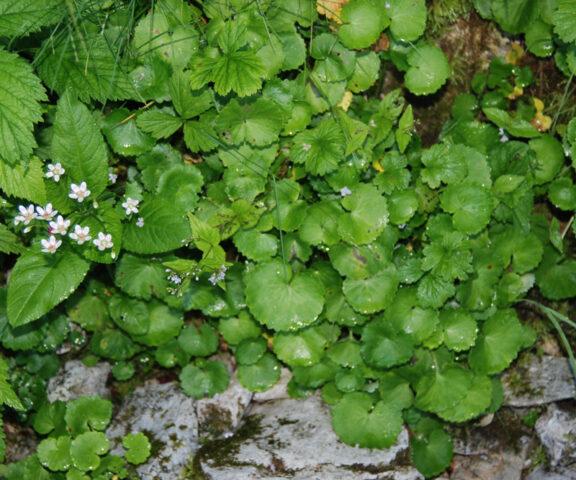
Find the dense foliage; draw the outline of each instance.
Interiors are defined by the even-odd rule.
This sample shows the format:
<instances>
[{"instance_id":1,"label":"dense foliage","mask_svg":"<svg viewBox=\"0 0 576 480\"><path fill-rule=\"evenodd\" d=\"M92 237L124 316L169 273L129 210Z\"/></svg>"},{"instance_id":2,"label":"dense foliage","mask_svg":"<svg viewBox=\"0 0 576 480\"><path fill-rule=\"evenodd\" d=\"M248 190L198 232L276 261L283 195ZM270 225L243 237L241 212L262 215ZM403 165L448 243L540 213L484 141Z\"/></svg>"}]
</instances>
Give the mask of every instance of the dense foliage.
<instances>
[{"instance_id":1,"label":"dense foliage","mask_svg":"<svg viewBox=\"0 0 576 480\"><path fill-rule=\"evenodd\" d=\"M452 71L443 50L425 38L427 10L424 0L321 0L205 1L196 7L183 0L158 0L152 9L135 1L0 0L0 219L0 259L10 273L0 291L0 341L8 357L0 362L0 400L45 437L34 456L4 469L8 478L126 478L126 461L108 453L109 443L103 432L110 419L110 404L95 398L50 404L45 399L45 383L58 369L57 353L66 348L92 361L99 357L114 363L113 377L121 383L154 366L177 371L184 392L198 399L225 390L231 378L227 365L211 357L223 346L235 356L238 381L250 391L264 391L278 382L282 365L291 368L290 394L301 397L317 389L332 409L333 427L344 443L381 449L393 444L404 426L410 429L413 464L428 477L442 472L450 463L453 448L444 423L461 423L498 409L503 398L499 375L536 337L512 308L535 286L549 300L576 297L576 263L565 251L566 213L576 209L576 194L570 157L576 158L576 121L562 126L545 114L542 101L531 96L532 70L499 58L474 78L472 92L458 95L437 144L424 148L415 132L413 110L404 97L434 94L446 83ZM540 57L554 54L562 73L576 74L576 6L572 0L476 0L478 12L512 34L524 33L528 49ZM124 438L127 462L137 464L146 460L151 446L141 433ZM404 89L380 91L385 71L394 68L403 73ZM15 373L9 386L8 362Z\"/></svg>"}]
</instances>

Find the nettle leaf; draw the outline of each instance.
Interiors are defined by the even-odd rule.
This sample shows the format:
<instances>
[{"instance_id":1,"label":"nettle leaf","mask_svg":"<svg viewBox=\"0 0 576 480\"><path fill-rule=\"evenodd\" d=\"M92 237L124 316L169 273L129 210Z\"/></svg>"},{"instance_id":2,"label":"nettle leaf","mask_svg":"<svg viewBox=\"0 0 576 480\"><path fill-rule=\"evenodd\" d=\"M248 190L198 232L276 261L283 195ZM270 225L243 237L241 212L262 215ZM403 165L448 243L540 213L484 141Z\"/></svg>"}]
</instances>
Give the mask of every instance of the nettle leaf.
<instances>
[{"instance_id":1,"label":"nettle leaf","mask_svg":"<svg viewBox=\"0 0 576 480\"><path fill-rule=\"evenodd\" d=\"M44 89L39 80L34 74L30 65L22 58L1 48L0 54L0 159L12 165L22 161L27 161L33 150L37 145L33 133L34 124L40 121L42 117L42 109L39 102L47 100ZM0 4L0 26L6 17Z\"/></svg>"},{"instance_id":2,"label":"nettle leaf","mask_svg":"<svg viewBox=\"0 0 576 480\"><path fill-rule=\"evenodd\" d=\"M345 46L349 48L360 49L368 47L378 39L383 29L387 26L389 21L382 8L381 4L374 0L351 0L343 6L339 20L342 24L339 29L338 34L340 39Z\"/></svg>"},{"instance_id":3,"label":"nettle leaf","mask_svg":"<svg viewBox=\"0 0 576 480\"><path fill-rule=\"evenodd\" d=\"M259 360L252 364L248 365L239 365L237 372L238 380L243 387L253 392L262 392L267 390L277 383L281 375L281 366L275 356L270 353L265 353Z\"/></svg>"},{"instance_id":4,"label":"nettle leaf","mask_svg":"<svg viewBox=\"0 0 576 480\"><path fill-rule=\"evenodd\" d=\"M162 263L153 258L143 257L124 253L117 265L115 273L115 284L128 294L134 297L149 300L152 296L161 297L165 296L168 287L168 283L165 270Z\"/></svg>"},{"instance_id":5,"label":"nettle leaf","mask_svg":"<svg viewBox=\"0 0 576 480\"><path fill-rule=\"evenodd\" d=\"M324 286L310 272L293 273L289 265L276 260L259 265L246 276L246 299L249 309L258 321L275 330L282 331L297 330L315 322L323 309L324 301Z\"/></svg>"},{"instance_id":6,"label":"nettle leaf","mask_svg":"<svg viewBox=\"0 0 576 480\"><path fill-rule=\"evenodd\" d=\"M222 362L212 361L207 361L196 364L190 364L184 367L181 372L179 377L183 391L188 395L198 399L205 397L210 397L218 393L225 391L229 384L230 376L227 368Z\"/></svg>"},{"instance_id":7,"label":"nettle leaf","mask_svg":"<svg viewBox=\"0 0 576 480\"><path fill-rule=\"evenodd\" d=\"M70 455L74 465L78 470L83 471L95 470L100 464L100 455L104 455L109 451L110 447L109 441L104 433L100 432L88 432L78 435L72 442L70 448Z\"/></svg>"},{"instance_id":8,"label":"nettle leaf","mask_svg":"<svg viewBox=\"0 0 576 480\"><path fill-rule=\"evenodd\" d=\"M233 99L220 111L215 124L217 130L225 141L237 145L245 142L258 146L268 145L276 141L282 129L284 112L280 106L274 101L260 97L255 102L240 104L237 100Z\"/></svg>"},{"instance_id":9,"label":"nettle leaf","mask_svg":"<svg viewBox=\"0 0 576 480\"><path fill-rule=\"evenodd\" d=\"M313 174L322 175L333 171L338 168L339 163L344 159L345 140L341 129L334 120L328 119L323 121L312 129L306 130L300 133L295 136L293 146L291 150L292 154L292 160L296 163L304 163L307 171Z\"/></svg>"},{"instance_id":10,"label":"nettle leaf","mask_svg":"<svg viewBox=\"0 0 576 480\"><path fill-rule=\"evenodd\" d=\"M107 186L108 180L108 164L105 144L94 117L85 105L72 96L69 91L59 98L54 125L54 133L51 148L52 157L53 161L61 163L65 170L66 184L86 182L93 198L97 198Z\"/></svg>"},{"instance_id":11,"label":"nettle leaf","mask_svg":"<svg viewBox=\"0 0 576 480\"><path fill-rule=\"evenodd\" d=\"M23 198L42 205L46 203L46 192L44 180L44 174L42 162L36 157L32 157L31 161L27 165L23 164L19 164L15 166L11 166L0 160L0 187L5 194L19 198Z\"/></svg>"},{"instance_id":12,"label":"nettle leaf","mask_svg":"<svg viewBox=\"0 0 576 480\"><path fill-rule=\"evenodd\" d=\"M576 40L576 14L574 2L573 0L558 0L556 10L554 11L552 19L555 33L565 42L568 43L572 42Z\"/></svg>"},{"instance_id":13,"label":"nettle leaf","mask_svg":"<svg viewBox=\"0 0 576 480\"><path fill-rule=\"evenodd\" d=\"M0 252L8 254L15 253L23 253L24 247L21 243L19 238L13 233L3 224L0 224Z\"/></svg>"},{"instance_id":14,"label":"nettle leaf","mask_svg":"<svg viewBox=\"0 0 576 480\"><path fill-rule=\"evenodd\" d=\"M417 39L425 32L427 13L425 0L390 0L390 7L388 11L390 18L390 30L394 36L399 40L409 42Z\"/></svg>"},{"instance_id":15,"label":"nettle leaf","mask_svg":"<svg viewBox=\"0 0 576 480\"><path fill-rule=\"evenodd\" d=\"M122 441L122 445L126 450L125 457L128 462L134 465L138 465L144 463L149 458L151 451L151 445L148 438L145 434L138 432L140 433L132 433L125 436Z\"/></svg>"},{"instance_id":16,"label":"nettle leaf","mask_svg":"<svg viewBox=\"0 0 576 480\"><path fill-rule=\"evenodd\" d=\"M468 183L449 185L441 195L441 205L444 211L448 212L453 214L452 220L454 226L457 230L467 234L474 234L480 232L489 223L493 208L493 200L490 191L486 188L479 185L475 185Z\"/></svg>"},{"instance_id":17,"label":"nettle leaf","mask_svg":"<svg viewBox=\"0 0 576 480\"><path fill-rule=\"evenodd\" d=\"M24 0L17 2L12 2L9 0L2 0L0 3L0 31L7 37L19 37L26 36L37 31L43 27L55 24L63 17L66 11L63 0Z\"/></svg>"},{"instance_id":18,"label":"nettle leaf","mask_svg":"<svg viewBox=\"0 0 576 480\"><path fill-rule=\"evenodd\" d=\"M485 321L475 345L471 350L469 356L469 364L477 373L490 375L498 373L507 368L516 357L522 348L526 348L534 342L534 332L521 324L513 310L503 310L497 312Z\"/></svg>"},{"instance_id":19,"label":"nettle leaf","mask_svg":"<svg viewBox=\"0 0 576 480\"><path fill-rule=\"evenodd\" d=\"M136 93L129 76L126 72L119 49L122 42L110 42L106 35L107 31L90 31L84 23L81 28L70 28L63 34L50 36L43 44L35 60L37 65L38 73L47 86L61 95L67 90L74 96L85 102L93 99L102 102L109 100L121 100L135 97Z\"/></svg>"},{"instance_id":20,"label":"nettle leaf","mask_svg":"<svg viewBox=\"0 0 576 480\"><path fill-rule=\"evenodd\" d=\"M106 428L110 421L112 413L112 405L110 401L97 397L81 397L71 401L67 405L65 419L68 429L74 436L82 433L87 432L91 429L102 431Z\"/></svg>"},{"instance_id":21,"label":"nettle leaf","mask_svg":"<svg viewBox=\"0 0 576 480\"><path fill-rule=\"evenodd\" d=\"M402 429L403 422L401 412L397 407L381 401L374 403L372 397L365 393L355 392L346 394L332 409L332 424L336 433L343 442L350 445L368 448L387 448L394 444Z\"/></svg>"},{"instance_id":22,"label":"nettle leaf","mask_svg":"<svg viewBox=\"0 0 576 480\"><path fill-rule=\"evenodd\" d=\"M409 67L405 75L405 84L408 89L416 95L427 95L436 92L444 84L451 74L451 69L446 57L442 50L436 46L424 44L425 45L417 46L408 54L407 60Z\"/></svg>"},{"instance_id":23,"label":"nettle leaf","mask_svg":"<svg viewBox=\"0 0 576 480\"><path fill-rule=\"evenodd\" d=\"M351 193L342 200L342 205L349 213L341 216L339 220L339 225L338 232L342 239L352 244L364 244L372 242L382 233L388 222L388 211L387 202L384 196L380 194L377 188L369 184L359 184Z\"/></svg>"},{"instance_id":24,"label":"nettle leaf","mask_svg":"<svg viewBox=\"0 0 576 480\"><path fill-rule=\"evenodd\" d=\"M41 317L72 294L82 281L88 271L90 263L68 249L63 248L52 255L43 253L29 252L19 257L11 273L8 283L8 300L7 307L9 322L14 327L24 325Z\"/></svg>"},{"instance_id":25,"label":"nettle leaf","mask_svg":"<svg viewBox=\"0 0 576 480\"><path fill-rule=\"evenodd\" d=\"M72 464L72 460L70 454L71 440L69 436L60 436L55 438L48 438L43 440L38 446L37 454L40 461L44 466L54 471L64 471L69 469Z\"/></svg>"},{"instance_id":26,"label":"nettle leaf","mask_svg":"<svg viewBox=\"0 0 576 480\"><path fill-rule=\"evenodd\" d=\"M144 219L144 225L139 227L135 220L124 226L123 245L125 249L133 253L144 254L162 253L182 247L191 237L189 223L185 216L185 212L176 206L166 198L158 196L145 195L140 206L138 216Z\"/></svg>"}]
</instances>

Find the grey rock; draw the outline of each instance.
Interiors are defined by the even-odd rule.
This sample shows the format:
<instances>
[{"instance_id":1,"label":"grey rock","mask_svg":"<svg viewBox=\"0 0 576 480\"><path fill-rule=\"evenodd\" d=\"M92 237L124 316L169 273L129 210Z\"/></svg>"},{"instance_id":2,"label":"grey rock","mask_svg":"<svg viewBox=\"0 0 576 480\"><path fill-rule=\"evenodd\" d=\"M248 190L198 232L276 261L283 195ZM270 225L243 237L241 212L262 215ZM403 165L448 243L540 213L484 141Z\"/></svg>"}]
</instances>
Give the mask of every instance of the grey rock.
<instances>
[{"instance_id":1,"label":"grey rock","mask_svg":"<svg viewBox=\"0 0 576 480\"><path fill-rule=\"evenodd\" d=\"M504 404L509 406L520 407L536 406L576 397L576 385L566 358L562 357L530 355L514 368L502 376L505 394Z\"/></svg>"},{"instance_id":2,"label":"grey rock","mask_svg":"<svg viewBox=\"0 0 576 480\"><path fill-rule=\"evenodd\" d=\"M339 441L332 429L329 411L318 396L312 396L304 400L282 399L253 405L245 424L238 432L236 436L217 446L209 445L199 451L194 463L194 472L212 480L243 479L272 480L278 478L287 478L305 480L321 479L386 480L414 480L423 478L415 469L404 463L408 446L408 436L406 430L402 431L395 446L384 450L370 450L348 446Z\"/></svg>"},{"instance_id":3,"label":"grey rock","mask_svg":"<svg viewBox=\"0 0 576 480\"><path fill-rule=\"evenodd\" d=\"M576 480L576 469L560 469L557 471L552 472L548 471L542 467L539 467L526 476L525 480Z\"/></svg>"},{"instance_id":4,"label":"grey rock","mask_svg":"<svg viewBox=\"0 0 576 480\"><path fill-rule=\"evenodd\" d=\"M253 394L241 386L235 374L233 375L229 386L226 391L211 398L197 400L196 406L200 435L215 438L213 437L229 436L237 429L251 401Z\"/></svg>"},{"instance_id":5,"label":"grey rock","mask_svg":"<svg viewBox=\"0 0 576 480\"><path fill-rule=\"evenodd\" d=\"M452 473L449 480L493 479L504 480L521 480L523 471L525 464L525 460L522 455L519 455L510 451L495 451L487 454L468 456L455 455L452 464Z\"/></svg>"},{"instance_id":6,"label":"grey rock","mask_svg":"<svg viewBox=\"0 0 576 480\"><path fill-rule=\"evenodd\" d=\"M564 466L576 463L576 414L573 410L561 408L555 404L548 406L547 410L537 421L535 427L536 432L542 444L545 448L552 466Z\"/></svg>"},{"instance_id":7,"label":"grey rock","mask_svg":"<svg viewBox=\"0 0 576 480\"><path fill-rule=\"evenodd\" d=\"M190 456L198 449L198 424L194 400L183 393L178 384L174 382L162 384L152 380L134 390L122 405L107 432L108 437L115 443L114 453L122 452L121 438L128 433L142 432L149 436L152 443L158 446L153 458L138 468L138 473L142 479L151 480L172 480L177 479Z\"/></svg>"},{"instance_id":8,"label":"grey rock","mask_svg":"<svg viewBox=\"0 0 576 480\"><path fill-rule=\"evenodd\" d=\"M101 362L92 367L88 367L78 360L70 360L65 363L56 376L50 379L47 389L48 400L52 402L59 400L64 401L69 401L82 396L98 396L110 398L110 391L106 384L111 368L108 363Z\"/></svg>"}]
</instances>

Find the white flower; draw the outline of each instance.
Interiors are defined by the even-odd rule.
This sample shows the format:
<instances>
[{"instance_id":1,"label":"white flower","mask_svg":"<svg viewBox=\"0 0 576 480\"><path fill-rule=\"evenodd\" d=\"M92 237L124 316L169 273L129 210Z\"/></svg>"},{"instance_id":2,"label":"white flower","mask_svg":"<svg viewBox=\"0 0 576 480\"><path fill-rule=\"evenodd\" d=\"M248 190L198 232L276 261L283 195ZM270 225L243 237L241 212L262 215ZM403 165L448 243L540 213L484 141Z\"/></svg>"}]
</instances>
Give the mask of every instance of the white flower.
<instances>
[{"instance_id":1,"label":"white flower","mask_svg":"<svg viewBox=\"0 0 576 480\"><path fill-rule=\"evenodd\" d=\"M27 207L20 205L18 208L20 215L17 215L14 220L14 224L17 225L20 223L24 223L24 225L27 225L38 216L35 212L34 205L31 204Z\"/></svg>"},{"instance_id":2,"label":"white flower","mask_svg":"<svg viewBox=\"0 0 576 480\"><path fill-rule=\"evenodd\" d=\"M138 210L139 200L128 197L125 202L122 203L122 207L126 210L126 215L130 215L132 213L138 213Z\"/></svg>"},{"instance_id":3,"label":"white flower","mask_svg":"<svg viewBox=\"0 0 576 480\"><path fill-rule=\"evenodd\" d=\"M60 246L61 246L62 242L61 240L57 240L52 234L48 239L42 239L41 242L42 247L42 251L46 253L54 254Z\"/></svg>"},{"instance_id":4,"label":"white flower","mask_svg":"<svg viewBox=\"0 0 576 480\"><path fill-rule=\"evenodd\" d=\"M219 270L213 273L212 274L209 278L209 282L213 285L215 285L225 279L225 274L227 270L227 267L223 265L224 266L221 266Z\"/></svg>"},{"instance_id":5,"label":"white flower","mask_svg":"<svg viewBox=\"0 0 576 480\"><path fill-rule=\"evenodd\" d=\"M98 248L98 250L102 251L113 247L112 237L111 234L106 234L102 232L98 232L98 238L93 240L93 244Z\"/></svg>"},{"instance_id":6,"label":"white flower","mask_svg":"<svg viewBox=\"0 0 576 480\"><path fill-rule=\"evenodd\" d=\"M144 219L141 217L140 216L137 220L136 225L137 227L142 228L144 225Z\"/></svg>"},{"instance_id":7,"label":"white flower","mask_svg":"<svg viewBox=\"0 0 576 480\"><path fill-rule=\"evenodd\" d=\"M346 186L344 186L341 190L340 188L340 193L341 197L345 197L351 195L352 193L352 191Z\"/></svg>"},{"instance_id":8,"label":"white flower","mask_svg":"<svg viewBox=\"0 0 576 480\"><path fill-rule=\"evenodd\" d=\"M52 178L55 182L59 182L60 178L65 172L65 170L60 163L55 163L57 164L48 164L47 166L48 170L45 174L46 179L47 178Z\"/></svg>"},{"instance_id":9,"label":"white flower","mask_svg":"<svg viewBox=\"0 0 576 480\"><path fill-rule=\"evenodd\" d=\"M52 205L53 204L49 203L43 208L37 205L36 210L39 218L43 220L48 221L52 220L57 213L58 213L57 210L54 210Z\"/></svg>"},{"instance_id":10,"label":"white flower","mask_svg":"<svg viewBox=\"0 0 576 480\"><path fill-rule=\"evenodd\" d=\"M92 238L90 235L90 230L88 226L83 227L79 225L74 225L74 232L70 233L69 237L75 241L80 245L88 241Z\"/></svg>"},{"instance_id":11,"label":"white flower","mask_svg":"<svg viewBox=\"0 0 576 480\"><path fill-rule=\"evenodd\" d=\"M509 141L509 138L506 134L503 128L499 128L500 141L501 143L505 143Z\"/></svg>"},{"instance_id":12,"label":"white flower","mask_svg":"<svg viewBox=\"0 0 576 480\"><path fill-rule=\"evenodd\" d=\"M369 124L370 127L376 127L377 125L374 119L370 119Z\"/></svg>"},{"instance_id":13,"label":"white flower","mask_svg":"<svg viewBox=\"0 0 576 480\"><path fill-rule=\"evenodd\" d=\"M115 184L117 180L118 176L118 175L112 172L109 172L108 177L111 184Z\"/></svg>"},{"instance_id":14,"label":"white flower","mask_svg":"<svg viewBox=\"0 0 576 480\"><path fill-rule=\"evenodd\" d=\"M70 220L65 220L60 214L55 221L49 221L50 231L51 234L56 234L65 235L70 225Z\"/></svg>"},{"instance_id":15,"label":"white flower","mask_svg":"<svg viewBox=\"0 0 576 480\"><path fill-rule=\"evenodd\" d=\"M312 145L308 143L303 143L302 146L302 151L303 149L306 153L307 152L311 149Z\"/></svg>"},{"instance_id":16,"label":"white flower","mask_svg":"<svg viewBox=\"0 0 576 480\"><path fill-rule=\"evenodd\" d=\"M69 193L69 197L76 200L80 203L82 203L86 197L90 196L90 190L88 190L86 182L82 181L79 185L71 184L71 193Z\"/></svg>"},{"instance_id":17,"label":"white flower","mask_svg":"<svg viewBox=\"0 0 576 480\"><path fill-rule=\"evenodd\" d=\"M168 276L168 280L176 285L178 285L182 283L182 279L179 275L175 274L172 274Z\"/></svg>"}]
</instances>

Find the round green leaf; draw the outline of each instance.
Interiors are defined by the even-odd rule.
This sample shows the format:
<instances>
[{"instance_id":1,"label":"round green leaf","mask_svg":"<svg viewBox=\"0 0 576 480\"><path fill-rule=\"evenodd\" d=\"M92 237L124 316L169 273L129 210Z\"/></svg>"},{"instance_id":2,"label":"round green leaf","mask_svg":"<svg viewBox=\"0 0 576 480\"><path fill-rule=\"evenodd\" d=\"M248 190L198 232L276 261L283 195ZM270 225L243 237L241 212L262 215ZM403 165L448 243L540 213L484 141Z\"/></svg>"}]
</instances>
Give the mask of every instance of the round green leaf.
<instances>
[{"instance_id":1,"label":"round green leaf","mask_svg":"<svg viewBox=\"0 0 576 480\"><path fill-rule=\"evenodd\" d=\"M281 371L279 363L271 353L265 353L257 362L251 365L239 365L237 372L238 380L245 388L253 392L261 392L269 389L280 379Z\"/></svg>"},{"instance_id":2,"label":"round green leaf","mask_svg":"<svg viewBox=\"0 0 576 480\"><path fill-rule=\"evenodd\" d=\"M561 143L550 135L543 135L542 137L530 140L529 145L531 150L535 152L536 156L536 168L534 172L534 177L536 184L543 184L553 180L564 164L564 152Z\"/></svg>"},{"instance_id":3,"label":"round green leaf","mask_svg":"<svg viewBox=\"0 0 576 480\"><path fill-rule=\"evenodd\" d=\"M70 448L70 454L74 465L78 470L83 471L95 470L100 464L100 455L107 453L110 447L109 442L105 434L101 432L87 432L79 435L72 442Z\"/></svg>"},{"instance_id":4,"label":"round green leaf","mask_svg":"<svg viewBox=\"0 0 576 480\"><path fill-rule=\"evenodd\" d=\"M246 286L246 300L250 310L257 320L274 330L283 331L297 330L315 322L323 309L324 301L324 288L320 281L307 272L293 274L289 265L284 264L280 261L277 260L261 264L247 275Z\"/></svg>"},{"instance_id":5,"label":"round green leaf","mask_svg":"<svg viewBox=\"0 0 576 480\"><path fill-rule=\"evenodd\" d=\"M363 314L375 313L384 309L392 302L396 293L399 283L399 277L395 267L389 266L384 269L379 273L371 277L360 279L346 279L343 284L343 291L346 298L352 307Z\"/></svg>"},{"instance_id":6,"label":"round green leaf","mask_svg":"<svg viewBox=\"0 0 576 480\"><path fill-rule=\"evenodd\" d=\"M183 351L190 355L197 357L203 357L208 356L216 352L218 348L218 336L214 328L207 323L203 323L199 328L193 325L188 325L183 328L178 338L178 342Z\"/></svg>"},{"instance_id":7,"label":"round green leaf","mask_svg":"<svg viewBox=\"0 0 576 480\"><path fill-rule=\"evenodd\" d=\"M375 186L368 184L360 184L352 190L351 194L345 197L342 201L342 205L349 213L342 215L339 219L339 225L338 232L343 239L348 242L355 245L369 243L373 241L382 233L388 222L388 208L386 199L380 193Z\"/></svg>"},{"instance_id":8,"label":"round green leaf","mask_svg":"<svg viewBox=\"0 0 576 480\"><path fill-rule=\"evenodd\" d=\"M576 210L576 188L570 179L566 177L562 177L551 183L548 192L550 200L555 206L563 210L569 211Z\"/></svg>"},{"instance_id":9,"label":"round green leaf","mask_svg":"<svg viewBox=\"0 0 576 480\"><path fill-rule=\"evenodd\" d=\"M451 69L445 55L441 49L432 45L422 45L413 49L409 54L407 60L410 66L405 75L405 84L408 89L416 95L427 95L436 92L444 84L451 74Z\"/></svg>"},{"instance_id":10,"label":"round green leaf","mask_svg":"<svg viewBox=\"0 0 576 480\"><path fill-rule=\"evenodd\" d=\"M475 319L465 311L461 310L443 310L440 316L441 327L443 331L444 344L450 349L456 351L463 351L468 349L474 345L476 338L478 329Z\"/></svg>"},{"instance_id":11,"label":"round green leaf","mask_svg":"<svg viewBox=\"0 0 576 480\"><path fill-rule=\"evenodd\" d=\"M332 424L336 433L342 441L350 445L368 448L387 448L394 444L402 428L403 423L401 411L395 407L380 401L374 404L371 396L365 393L355 392L346 394L332 409Z\"/></svg>"},{"instance_id":12,"label":"round green leaf","mask_svg":"<svg viewBox=\"0 0 576 480\"><path fill-rule=\"evenodd\" d=\"M472 383L465 397L453 407L437 412L440 417L449 422L462 422L470 420L486 412L492 401L492 382L490 378L486 376L474 375Z\"/></svg>"},{"instance_id":13,"label":"round green leaf","mask_svg":"<svg viewBox=\"0 0 576 480\"><path fill-rule=\"evenodd\" d=\"M261 333L260 327L258 325L244 310L236 317L228 318L219 320L218 329L220 333L226 342L232 345L236 345L243 341L244 339L258 337Z\"/></svg>"},{"instance_id":14,"label":"round green leaf","mask_svg":"<svg viewBox=\"0 0 576 480\"><path fill-rule=\"evenodd\" d=\"M133 336L134 340L149 346L159 346L169 341L178 335L183 325L182 313L175 309L171 308L159 301L151 301L148 305L150 327L144 335Z\"/></svg>"},{"instance_id":15,"label":"round green leaf","mask_svg":"<svg viewBox=\"0 0 576 480\"><path fill-rule=\"evenodd\" d=\"M314 327L294 334L280 333L274 337L274 352L280 360L290 366L309 366L319 361L322 356L326 342L326 338L319 333Z\"/></svg>"},{"instance_id":16,"label":"round green leaf","mask_svg":"<svg viewBox=\"0 0 576 480\"><path fill-rule=\"evenodd\" d=\"M151 444L146 435L142 433L132 433L125 436L121 442L126 450L125 457L128 462L134 465L138 465L144 463L150 455L151 451Z\"/></svg>"},{"instance_id":17,"label":"round green leaf","mask_svg":"<svg viewBox=\"0 0 576 480\"><path fill-rule=\"evenodd\" d=\"M323 175L337 169L340 162L344 157L344 137L342 131L336 122L332 120L325 120L312 129L306 130L296 135L294 139L294 144L292 148L292 160L296 163L304 163L307 171L316 175Z\"/></svg>"},{"instance_id":18,"label":"round green leaf","mask_svg":"<svg viewBox=\"0 0 576 480\"><path fill-rule=\"evenodd\" d=\"M69 469L72 462L70 455L71 438L67 436L60 436L60 437L44 439L38 446L37 451L38 458L43 465L53 471L63 471Z\"/></svg>"},{"instance_id":19,"label":"round green leaf","mask_svg":"<svg viewBox=\"0 0 576 480\"><path fill-rule=\"evenodd\" d=\"M112 413L112 405L110 401L97 397L83 397L70 401L67 405L65 420L69 430L74 436L92 429L103 431L106 428L110 421Z\"/></svg>"},{"instance_id":20,"label":"round green leaf","mask_svg":"<svg viewBox=\"0 0 576 480\"><path fill-rule=\"evenodd\" d=\"M413 463L420 472L427 477L433 477L439 474L449 466L452 459L453 451L453 445L450 437L445 431L440 428L436 428L431 431L423 433L418 432L411 437L410 446L411 444L411 458Z\"/></svg>"},{"instance_id":21,"label":"round green leaf","mask_svg":"<svg viewBox=\"0 0 576 480\"><path fill-rule=\"evenodd\" d=\"M117 325L131 335L144 335L148 330L150 325L149 312L146 304L133 298L121 295L114 295L109 302L109 308L112 318Z\"/></svg>"},{"instance_id":22,"label":"round green leaf","mask_svg":"<svg viewBox=\"0 0 576 480\"><path fill-rule=\"evenodd\" d=\"M268 348L266 340L261 337L256 338L251 338L243 340L238 346L236 350L235 355L238 364L243 365L251 365L255 363L264 355Z\"/></svg>"},{"instance_id":23,"label":"round green leaf","mask_svg":"<svg viewBox=\"0 0 576 480\"><path fill-rule=\"evenodd\" d=\"M493 201L489 190L479 185L462 183L450 185L446 188L441 197L441 206L445 211L453 214L453 224L456 229L464 233L470 234L474 234L480 231L489 223L493 208Z\"/></svg>"},{"instance_id":24,"label":"round green leaf","mask_svg":"<svg viewBox=\"0 0 576 480\"><path fill-rule=\"evenodd\" d=\"M387 18L380 5L374 0L351 0L342 7L340 18L342 24L339 29L338 34L341 41L347 48L360 49L368 47L378 39L382 31L387 25Z\"/></svg>"},{"instance_id":25,"label":"round green leaf","mask_svg":"<svg viewBox=\"0 0 576 480\"><path fill-rule=\"evenodd\" d=\"M222 362L212 361L206 361L197 365L191 364L184 367L179 376L182 388L187 395L197 398L209 397L222 392L226 389L229 383L230 377L227 367Z\"/></svg>"},{"instance_id":26,"label":"round green leaf","mask_svg":"<svg viewBox=\"0 0 576 480\"><path fill-rule=\"evenodd\" d=\"M399 40L406 41L413 41L417 39L424 33L426 25L427 10L426 9L425 0L389 0L390 29L393 35Z\"/></svg>"}]
</instances>

